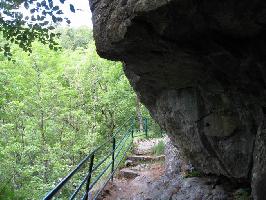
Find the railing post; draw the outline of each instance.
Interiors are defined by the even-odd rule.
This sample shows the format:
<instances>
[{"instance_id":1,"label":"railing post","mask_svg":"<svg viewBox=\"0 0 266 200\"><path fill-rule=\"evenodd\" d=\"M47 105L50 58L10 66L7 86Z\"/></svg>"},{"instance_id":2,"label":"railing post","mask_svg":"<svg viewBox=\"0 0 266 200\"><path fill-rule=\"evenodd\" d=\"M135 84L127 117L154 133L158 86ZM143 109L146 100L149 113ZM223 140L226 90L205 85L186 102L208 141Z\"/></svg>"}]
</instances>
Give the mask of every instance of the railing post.
<instances>
[{"instance_id":1,"label":"railing post","mask_svg":"<svg viewBox=\"0 0 266 200\"><path fill-rule=\"evenodd\" d=\"M89 174L86 185L86 192L85 199L89 199L89 190L91 178L92 174L91 175L93 166L94 158L94 152L91 156L90 161L89 170Z\"/></svg>"},{"instance_id":2,"label":"railing post","mask_svg":"<svg viewBox=\"0 0 266 200\"><path fill-rule=\"evenodd\" d=\"M131 123L131 134L133 140L134 134L134 118L132 116Z\"/></svg>"},{"instance_id":3,"label":"railing post","mask_svg":"<svg viewBox=\"0 0 266 200\"><path fill-rule=\"evenodd\" d=\"M145 131L146 139L148 136L148 121L146 117L145 119Z\"/></svg>"},{"instance_id":4,"label":"railing post","mask_svg":"<svg viewBox=\"0 0 266 200\"><path fill-rule=\"evenodd\" d=\"M115 154L116 142L115 137L113 137L113 141L112 154L112 172L111 173L115 172L114 171L115 159ZM113 182L113 176L112 174L111 179Z\"/></svg>"}]
</instances>

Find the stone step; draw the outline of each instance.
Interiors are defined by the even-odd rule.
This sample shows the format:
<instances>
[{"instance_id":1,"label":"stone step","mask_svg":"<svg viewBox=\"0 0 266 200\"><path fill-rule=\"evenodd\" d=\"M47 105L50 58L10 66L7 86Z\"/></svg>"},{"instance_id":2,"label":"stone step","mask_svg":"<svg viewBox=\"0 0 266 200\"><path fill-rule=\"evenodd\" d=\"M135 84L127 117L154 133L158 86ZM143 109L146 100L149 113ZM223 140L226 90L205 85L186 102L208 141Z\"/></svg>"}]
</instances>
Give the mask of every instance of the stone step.
<instances>
[{"instance_id":1,"label":"stone step","mask_svg":"<svg viewBox=\"0 0 266 200\"><path fill-rule=\"evenodd\" d=\"M120 176L128 179L132 179L135 178L140 175L139 173L133 170L126 168L124 168L120 170Z\"/></svg>"},{"instance_id":2,"label":"stone step","mask_svg":"<svg viewBox=\"0 0 266 200\"><path fill-rule=\"evenodd\" d=\"M155 161L164 160L165 158L165 156L163 155L158 156L154 156L138 155L131 155L133 156L128 156L127 159L128 160L132 161L133 163L137 162L148 161Z\"/></svg>"}]
</instances>

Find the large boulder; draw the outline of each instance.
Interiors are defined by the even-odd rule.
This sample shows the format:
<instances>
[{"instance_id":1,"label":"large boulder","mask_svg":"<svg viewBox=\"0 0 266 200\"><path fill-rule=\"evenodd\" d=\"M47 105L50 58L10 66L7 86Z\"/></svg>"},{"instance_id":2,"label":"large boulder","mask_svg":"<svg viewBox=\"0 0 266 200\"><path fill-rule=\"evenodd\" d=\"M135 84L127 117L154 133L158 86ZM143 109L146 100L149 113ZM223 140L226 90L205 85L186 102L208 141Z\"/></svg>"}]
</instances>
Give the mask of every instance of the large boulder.
<instances>
[{"instance_id":1,"label":"large boulder","mask_svg":"<svg viewBox=\"0 0 266 200\"><path fill-rule=\"evenodd\" d=\"M254 199L264 199L265 193L264 184L266 180L266 132L264 128L264 114L266 114L266 49L266 1L260 0L223 0L121 0L89 0L93 16L94 36L99 55L109 59L123 61L125 74L140 98L141 102L146 105L154 119L169 133L171 140L181 148L181 153L199 170L205 173L225 176L238 182L252 182Z\"/></svg>"}]
</instances>

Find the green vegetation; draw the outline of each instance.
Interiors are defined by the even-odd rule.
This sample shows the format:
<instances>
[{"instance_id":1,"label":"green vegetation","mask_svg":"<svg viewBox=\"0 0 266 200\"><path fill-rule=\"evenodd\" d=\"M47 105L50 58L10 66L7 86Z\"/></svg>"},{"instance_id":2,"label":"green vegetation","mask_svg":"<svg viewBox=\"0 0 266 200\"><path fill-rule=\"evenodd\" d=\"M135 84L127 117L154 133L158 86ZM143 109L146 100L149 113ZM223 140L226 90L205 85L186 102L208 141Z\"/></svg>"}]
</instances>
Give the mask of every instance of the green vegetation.
<instances>
[{"instance_id":1,"label":"green vegetation","mask_svg":"<svg viewBox=\"0 0 266 200\"><path fill-rule=\"evenodd\" d=\"M194 170L187 172L184 177L186 178L197 177L201 177L202 175L200 172L194 169Z\"/></svg>"},{"instance_id":2,"label":"green vegetation","mask_svg":"<svg viewBox=\"0 0 266 200\"><path fill-rule=\"evenodd\" d=\"M70 21L61 9L63 4L68 4L70 12L75 12L75 7L71 4L64 0L55 1L53 0L5 0L0 2L0 32L5 40L4 43L0 43L0 54L2 51L4 56L11 60L13 51L12 52L11 44L17 44L19 48L26 52L30 53L36 48L32 46L34 41L38 41L43 44L48 44L48 47L56 51L60 49L56 40L57 34L50 30L54 30L56 25L63 22L70 24Z\"/></svg>"},{"instance_id":3,"label":"green vegetation","mask_svg":"<svg viewBox=\"0 0 266 200\"><path fill-rule=\"evenodd\" d=\"M251 197L251 192L250 188L241 188L234 192L233 197L234 195L234 200L249 200L251 199L250 195Z\"/></svg>"},{"instance_id":4,"label":"green vegetation","mask_svg":"<svg viewBox=\"0 0 266 200\"><path fill-rule=\"evenodd\" d=\"M4 55L0 56L0 190L0 199L40 199L51 189L86 155L94 148L111 137L115 130L131 115L135 115L136 109L135 95L123 72L121 63L108 61L97 57L91 31L84 28L78 29L64 29L58 30L62 35L61 39L57 41L64 48L57 52L50 50L49 45L44 45L40 42L34 42L32 46L33 52L30 56L18 46L11 46L15 63L9 61ZM100 160L102 155L106 155L106 151L110 152L111 144L104 151L100 152L95 161ZM62 196L69 194L68 187L62 192ZM141 106L141 113L147 115L147 111ZM4 43L6 39L0 39L0 43ZM72 184L76 186L77 177ZM155 132L152 125L150 129Z\"/></svg>"},{"instance_id":5,"label":"green vegetation","mask_svg":"<svg viewBox=\"0 0 266 200\"><path fill-rule=\"evenodd\" d=\"M153 154L159 156L157 155L161 155L164 154L165 146L165 145L164 141L160 140L162 141L158 141L160 142L154 146L152 152L153 150Z\"/></svg>"}]
</instances>

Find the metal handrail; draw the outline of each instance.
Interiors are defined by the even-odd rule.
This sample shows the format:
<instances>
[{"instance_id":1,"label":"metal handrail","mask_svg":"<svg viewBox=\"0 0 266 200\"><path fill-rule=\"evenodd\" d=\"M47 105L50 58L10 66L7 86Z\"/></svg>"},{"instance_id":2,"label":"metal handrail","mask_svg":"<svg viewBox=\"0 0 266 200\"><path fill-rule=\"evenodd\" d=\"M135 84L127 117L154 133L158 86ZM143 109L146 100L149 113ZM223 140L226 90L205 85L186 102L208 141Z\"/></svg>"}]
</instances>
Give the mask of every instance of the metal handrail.
<instances>
[{"instance_id":1,"label":"metal handrail","mask_svg":"<svg viewBox=\"0 0 266 200\"><path fill-rule=\"evenodd\" d=\"M88 199L89 192L106 172L111 166L111 172L107 179L100 190L96 194L93 199L96 199L102 191L110 179L113 179L113 176L123 158L124 158L131 145L128 145L122 157L116 165L115 162L120 153L127 143L126 142L130 136L130 132L133 142L134 132L134 128L135 118L131 117L123 123L115 132L112 137L102 144L96 148L79 163L76 168L75 168L62 180L56 185L54 189L47 193L43 200L49 200L53 198L71 178L83 167L85 163L89 162L89 171L85 175L80 184L75 189L69 199L74 199L80 191L86 182L86 190L84 194L82 199ZM112 151L110 152L102 159L94 166L94 158L97 152L111 142L112 140ZM92 173L94 172L101 166L105 163L108 158L110 158L111 162L107 164L101 172L95 178L91 184L90 182L92 177ZM126 129L125 133L122 136L116 144L116 138L118 134L122 129L130 120L131 122L130 127ZM147 121L145 121L145 126L147 126Z\"/></svg>"},{"instance_id":2,"label":"metal handrail","mask_svg":"<svg viewBox=\"0 0 266 200\"><path fill-rule=\"evenodd\" d=\"M114 174L119 166L119 165L124 158L127 152L132 145L129 145L126 150L125 150L123 155L122 157L117 164L115 169L110 175L106 181L103 185L101 189L99 190L98 191L94 197L93 200L96 200L103 190L107 184L110 180L111 178Z\"/></svg>"},{"instance_id":3,"label":"metal handrail","mask_svg":"<svg viewBox=\"0 0 266 200\"><path fill-rule=\"evenodd\" d=\"M124 140L122 144L119 148L119 149L118 148L115 150L118 150L116 153L115 155L115 159L116 159L123 148L125 146L123 146L127 140ZM128 133L126 139L130 136L129 135Z\"/></svg>"},{"instance_id":4,"label":"metal handrail","mask_svg":"<svg viewBox=\"0 0 266 200\"><path fill-rule=\"evenodd\" d=\"M100 167L102 163L104 163L110 156L111 154L112 156L112 152L110 153L103 159L93 168L91 172L87 173L86 177L83 179L81 183L74 192L70 198L71 200L74 199L74 198L80 190L82 187L86 182L91 173L92 173L98 169L98 167Z\"/></svg>"},{"instance_id":5,"label":"metal handrail","mask_svg":"<svg viewBox=\"0 0 266 200\"><path fill-rule=\"evenodd\" d=\"M65 185L76 172L80 170L80 169L83 165L92 155L95 151L92 152L81 161L76 168L69 173L61 182L57 184L57 186L44 197L43 200L48 200L52 198L61 188Z\"/></svg>"},{"instance_id":6,"label":"metal handrail","mask_svg":"<svg viewBox=\"0 0 266 200\"><path fill-rule=\"evenodd\" d=\"M135 118L136 117L132 116L127 120L114 132L113 137L115 137L119 132L122 128L122 127L126 126L124 125L130 121L134 120Z\"/></svg>"}]
</instances>

